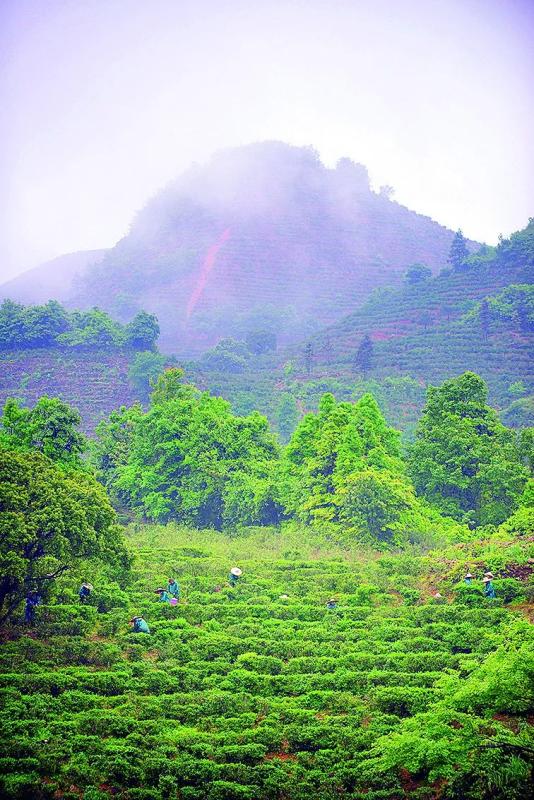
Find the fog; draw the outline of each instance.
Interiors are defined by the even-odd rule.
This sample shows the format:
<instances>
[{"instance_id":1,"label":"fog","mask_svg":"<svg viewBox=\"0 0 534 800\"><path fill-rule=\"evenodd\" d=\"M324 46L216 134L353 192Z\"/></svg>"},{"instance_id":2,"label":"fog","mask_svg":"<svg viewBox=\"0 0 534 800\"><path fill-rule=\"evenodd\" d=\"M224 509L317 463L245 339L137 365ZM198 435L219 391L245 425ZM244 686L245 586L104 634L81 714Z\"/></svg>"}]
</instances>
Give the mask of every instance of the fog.
<instances>
[{"instance_id":1,"label":"fog","mask_svg":"<svg viewBox=\"0 0 534 800\"><path fill-rule=\"evenodd\" d=\"M506 235L525 224L532 211L533 150L531 143L534 6L524 0L291 0L263 2L217 0L1 0L0 15L2 162L0 234L0 277L6 279L41 261L69 251L110 246L125 234L134 215L154 193L193 162L204 162L219 148L270 139L315 147L328 166L345 156L367 165L373 185L391 184L398 201L480 241L495 243L500 232Z\"/></svg>"}]
</instances>

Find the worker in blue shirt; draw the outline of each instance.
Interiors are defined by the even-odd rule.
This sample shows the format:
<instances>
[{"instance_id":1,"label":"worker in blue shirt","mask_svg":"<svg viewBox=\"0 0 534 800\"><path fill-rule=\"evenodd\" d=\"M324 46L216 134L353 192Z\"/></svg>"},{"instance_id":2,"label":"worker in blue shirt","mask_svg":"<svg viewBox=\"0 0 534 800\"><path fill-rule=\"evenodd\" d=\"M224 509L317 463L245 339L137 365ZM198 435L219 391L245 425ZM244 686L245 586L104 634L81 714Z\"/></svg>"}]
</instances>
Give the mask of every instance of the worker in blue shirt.
<instances>
[{"instance_id":1,"label":"worker in blue shirt","mask_svg":"<svg viewBox=\"0 0 534 800\"><path fill-rule=\"evenodd\" d=\"M242 574L242 570L237 567L232 567L230 571L228 580L231 587L235 587L239 579Z\"/></svg>"},{"instance_id":2,"label":"worker in blue shirt","mask_svg":"<svg viewBox=\"0 0 534 800\"><path fill-rule=\"evenodd\" d=\"M130 621L133 626L133 632L138 633L150 634L150 630L148 625L144 619L140 616L134 616Z\"/></svg>"},{"instance_id":3,"label":"worker in blue shirt","mask_svg":"<svg viewBox=\"0 0 534 800\"><path fill-rule=\"evenodd\" d=\"M171 598L170 597L168 593L161 587L157 588L154 592L159 595L159 602L169 602Z\"/></svg>"},{"instance_id":4,"label":"worker in blue shirt","mask_svg":"<svg viewBox=\"0 0 534 800\"><path fill-rule=\"evenodd\" d=\"M485 576L483 580L484 586L484 596L489 599L495 599L496 597L495 589L492 583L491 578Z\"/></svg>"},{"instance_id":5,"label":"worker in blue shirt","mask_svg":"<svg viewBox=\"0 0 534 800\"><path fill-rule=\"evenodd\" d=\"M36 591L32 591L27 594L25 602L25 623L30 624L34 621L35 615L35 610L36 606L40 604L42 599L40 595Z\"/></svg>"},{"instance_id":6,"label":"worker in blue shirt","mask_svg":"<svg viewBox=\"0 0 534 800\"><path fill-rule=\"evenodd\" d=\"M87 602L93 589L93 586L85 581L81 585L78 594L79 594L80 602L85 603Z\"/></svg>"},{"instance_id":7,"label":"worker in blue shirt","mask_svg":"<svg viewBox=\"0 0 534 800\"><path fill-rule=\"evenodd\" d=\"M180 595L180 588L178 582L173 578L168 578L167 592L170 596L174 598L179 599Z\"/></svg>"}]
</instances>

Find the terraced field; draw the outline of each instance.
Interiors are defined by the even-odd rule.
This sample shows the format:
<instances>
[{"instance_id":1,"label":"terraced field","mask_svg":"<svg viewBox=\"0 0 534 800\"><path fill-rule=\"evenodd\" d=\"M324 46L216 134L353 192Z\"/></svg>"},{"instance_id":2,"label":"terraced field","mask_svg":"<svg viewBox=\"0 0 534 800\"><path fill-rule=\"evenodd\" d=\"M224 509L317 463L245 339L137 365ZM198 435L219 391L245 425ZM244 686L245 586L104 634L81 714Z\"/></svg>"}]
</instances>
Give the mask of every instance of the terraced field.
<instances>
[{"instance_id":1,"label":"terraced field","mask_svg":"<svg viewBox=\"0 0 534 800\"><path fill-rule=\"evenodd\" d=\"M164 800L293 800L339 798L370 800L527 797L534 668L531 605L532 541L466 542L435 553L381 554L342 547L306 530L256 530L243 537L137 525L127 532L134 559L133 574L117 582L101 568L64 576L57 595L39 608L36 622L28 629L18 623L2 631L2 680L3 796L17 798ZM491 567L499 600L486 602L477 587L464 587L461 580L467 565L479 575ZM157 602L153 590L173 574L180 582L183 596L177 607ZM142 614L151 627L151 635L128 633L127 621L132 614ZM90 578L95 586L90 605L80 606L76 593L81 578ZM227 584L228 569L238 563L244 573L235 589ZM339 604L331 611L324 604L334 595Z\"/></svg>"},{"instance_id":2,"label":"terraced field","mask_svg":"<svg viewBox=\"0 0 534 800\"><path fill-rule=\"evenodd\" d=\"M21 399L28 405L32 405L43 395L59 397L79 410L82 417L82 431L92 432L99 421L120 405L132 405L138 399L128 380L128 368L133 357L132 353L92 349L88 351L54 348L0 351L0 407L9 396Z\"/></svg>"}]
</instances>

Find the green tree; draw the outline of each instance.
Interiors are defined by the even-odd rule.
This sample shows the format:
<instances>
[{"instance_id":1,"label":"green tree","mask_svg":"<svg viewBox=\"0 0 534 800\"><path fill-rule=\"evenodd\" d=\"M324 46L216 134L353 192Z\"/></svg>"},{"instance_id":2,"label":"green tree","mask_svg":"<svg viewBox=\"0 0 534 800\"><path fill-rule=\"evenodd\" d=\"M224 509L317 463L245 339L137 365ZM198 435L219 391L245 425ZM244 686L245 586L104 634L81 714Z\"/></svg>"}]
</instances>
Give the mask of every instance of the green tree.
<instances>
[{"instance_id":1,"label":"green tree","mask_svg":"<svg viewBox=\"0 0 534 800\"><path fill-rule=\"evenodd\" d=\"M509 385L508 390L508 394L515 399L519 398L527 394L527 389L523 381L515 381Z\"/></svg>"},{"instance_id":2,"label":"green tree","mask_svg":"<svg viewBox=\"0 0 534 800\"><path fill-rule=\"evenodd\" d=\"M531 475L534 476L534 427L522 429L519 435L519 454L522 461L529 470Z\"/></svg>"},{"instance_id":3,"label":"green tree","mask_svg":"<svg viewBox=\"0 0 534 800\"><path fill-rule=\"evenodd\" d=\"M200 359L200 363L202 367L211 371L233 374L239 374L244 372L246 368L250 353L245 343L229 338L224 338L215 347L205 352Z\"/></svg>"},{"instance_id":4,"label":"green tree","mask_svg":"<svg viewBox=\"0 0 534 800\"><path fill-rule=\"evenodd\" d=\"M69 330L71 325L68 313L57 301L50 301L44 306L31 306L24 309L23 319L24 323L24 338L27 345L45 347L55 344L58 336Z\"/></svg>"},{"instance_id":5,"label":"green tree","mask_svg":"<svg viewBox=\"0 0 534 800\"><path fill-rule=\"evenodd\" d=\"M399 434L387 425L374 398L369 394L364 395L357 403L337 403L332 394L324 394L321 400L317 414L307 414L301 419L284 452L280 473L280 495L287 514L296 516L305 521L326 519L331 521L338 519L338 511L348 480L355 474L369 468L389 470L392 474L401 474L403 469L400 453Z\"/></svg>"},{"instance_id":6,"label":"green tree","mask_svg":"<svg viewBox=\"0 0 534 800\"><path fill-rule=\"evenodd\" d=\"M150 398L152 405L158 405L172 400L200 394L194 387L183 383L184 371L180 368L176 367L172 367L167 369L159 375L156 381L152 392Z\"/></svg>"},{"instance_id":7,"label":"green tree","mask_svg":"<svg viewBox=\"0 0 534 800\"><path fill-rule=\"evenodd\" d=\"M245 340L248 348L250 352L256 355L264 354L271 351L275 351L277 346L277 338L274 332L267 330L258 330L247 332Z\"/></svg>"},{"instance_id":8,"label":"green tree","mask_svg":"<svg viewBox=\"0 0 534 800\"><path fill-rule=\"evenodd\" d=\"M408 285L411 286L417 285L425 282L432 277L432 270L425 265L420 263L416 263L408 267L408 268L405 274L405 280Z\"/></svg>"},{"instance_id":9,"label":"green tree","mask_svg":"<svg viewBox=\"0 0 534 800\"><path fill-rule=\"evenodd\" d=\"M379 541L392 542L403 512L415 506L416 502L413 490L404 480L386 471L382 471L372 468L368 468L349 476L343 488L339 516L341 522L358 527L364 531L368 531Z\"/></svg>"},{"instance_id":10,"label":"green tree","mask_svg":"<svg viewBox=\"0 0 534 800\"><path fill-rule=\"evenodd\" d=\"M157 317L144 311L139 311L132 321L125 326L125 341L126 345L135 349L149 351L154 350L160 333L160 328L158 322Z\"/></svg>"},{"instance_id":11,"label":"green tree","mask_svg":"<svg viewBox=\"0 0 534 800\"><path fill-rule=\"evenodd\" d=\"M100 422L96 429L96 438L90 442L91 459L99 479L109 491L112 499L122 505L127 505L128 499L128 493L123 495L116 489L116 484L119 473L127 463L131 445L136 428L143 415L143 411L140 403L128 408L123 407L112 412L108 418Z\"/></svg>"},{"instance_id":12,"label":"green tree","mask_svg":"<svg viewBox=\"0 0 534 800\"><path fill-rule=\"evenodd\" d=\"M534 396L528 396L514 401L499 413L501 420L505 426L516 429L527 428L534 426Z\"/></svg>"},{"instance_id":13,"label":"green tree","mask_svg":"<svg viewBox=\"0 0 534 800\"><path fill-rule=\"evenodd\" d=\"M355 370L365 375L371 370L373 365L374 347L373 343L369 335L365 335L360 344L356 353L354 362Z\"/></svg>"},{"instance_id":14,"label":"green tree","mask_svg":"<svg viewBox=\"0 0 534 800\"><path fill-rule=\"evenodd\" d=\"M7 399L0 420L0 443L12 449L27 451L36 450L59 464L81 467L81 454L85 451L87 444L85 437L77 430L82 421L78 411L59 399L42 396L32 409L22 408L16 399Z\"/></svg>"},{"instance_id":15,"label":"green tree","mask_svg":"<svg viewBox=\"0 0 534 800\"><path fill-rule=\"evenodd\" d=\"M136 353L133 361L130 365L128 371L128 379L140 398L144 401L148 400L149 395L151 388L163 370L166 360L165 355L149 350Z\"/></svg>"},{"instance_id":16,"label":"green tree","mask_svg":"<svg viewBox=\"0 0 534 800\"><path fill-rule=\"evenodd\" d=\"M125 566L127 559L120 529L115 522L115 515L103 488L89 475L78 472L66 474L40 453L20 453L0 447L0 621L6 621L30 590L45 594L57 577L83 558L101 558L108 563Z\"/></svg>"},{"instance_id":17,"label":"green tree","mask_svg":"<svg viewBox=\"0 0 534 800\"><path fill-rule=\"evenodd\" d=\"M269 501L273 480L273 464L278 458L278 447L265 419L256 413L243 417L233 416L229 403L181 384L172 388L171 398L165 399L164 373L156 385L151 407L146 414L137 414L131 429L124 432L127 453L108 461L110 468L104 467L103 458L108 458L123 434L117 427L125 422L124 417L110 421L116 426L113 431L110 424L100 427L97 448L105 481L115 495L120 496L129 507L137 510L154 520L163 521L173 518L196 526L221 528L227 524L246 524L250 521L265 522L264 513L274 510L274 503ZM107 437L111 447L106 447L102 435ZM240 502L237 486L244 490Z\"/></svg>"},{"instance_id":18,"label":"green tree","mask_svg":"<svg viewBox=\"0 0 534 800\"><path fill-rule=\"evenodd\" d=\"M57 340L59 344L76 347L91 347L114 348L123 346L125 342L125 336L124 329L105 312L97 308L83 312L75 311L71 316L72 329L58 336Z\"/></svg>"},{"instance_id":19,"label":"green tree","mask_svg":"<svg viewBox=\"0 0 534 800\"><path fill-rule=\"evenodd\" d=\"M304 363L306 374L310 377L312 370L313 366L314 352L312 343L308 342L305 346L304 351Z\"/></svg>"},{"instance_id":20,"label":"green tree","mask_svg":"<svg viewBox=\"0 0 534 800\"><path fill-rule=\"evenodd\" d=\"M451 244L450 253L449 251L448 261L456 271L460 271L465 268L465 264L469 256L469 251L467 247L466 241L460 228L456 233Z\"/></svg>"},{"instance_id":21,"label":"green tree","mask_svg":"<svg viewBox=\"0 0 534 800\"><path fill-rule=\"evenodd\" d=\"M428 387L427 402L417 429L416 440L410 452L409 469L417 490L443 512L459 519L464 519L472 524L497 524L503 521L516 507L527 477L527 471L521 463L515 434L500 423L496 412L487 405L487 387L483 380L473 373L468 372L458 378L445 381L439 388Z\"/></svg>"},{"instance_id":22,"label":"green tree","mask_svg":"<svg viewBox=\"0 0 534 800\"><path fill-rule=\"evenodd\" d=\"M296 426L300 416L297 404L295 398L290 394L286 392L280 396L277 411L277 425L281 438L282 442L288 442Z\"/></svg>"},{"instance_id":23,"label":"green tree","mask_svg":"<svg viewBox=\"0 0 534 800\"><path fill-rule=\"evenodd\" d=\"M5 348L21 346L25 338L24 311L25 307L6 298L0 307L0 348Z\"/></svg>"}]
</instances>

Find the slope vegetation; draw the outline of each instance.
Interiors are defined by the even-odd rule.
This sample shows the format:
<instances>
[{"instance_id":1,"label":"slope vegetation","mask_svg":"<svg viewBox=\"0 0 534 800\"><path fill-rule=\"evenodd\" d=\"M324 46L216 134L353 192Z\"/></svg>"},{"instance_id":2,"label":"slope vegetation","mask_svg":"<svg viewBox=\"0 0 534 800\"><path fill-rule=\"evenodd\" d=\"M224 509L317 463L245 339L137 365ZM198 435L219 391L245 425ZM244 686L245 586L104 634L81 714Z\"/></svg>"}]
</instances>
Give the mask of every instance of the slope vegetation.
<instances>
[{"instance_id":1,"label":"slope vegetation","mask_svg":"<svg viewBox=\"0 0 534 800\"><path fill-rule=\"evenodd\" d=\"M10 397L15 397L32 406L42 395L59 397L78 409L82 418L82 429L86 432L93 431L97 423L119 405L132 405L138 398L128 379L128 371L135 354L127 351L110 351L104 348L83 351L49 347L20 350L0 350L0 407Z\"/></svg>"},{"instance_id":2,"label":"slope vegetation","mask_svg":"<svg viewBox=\"0 0 534 800\"><path fill-rule=\"evenodd\" d=\"M307 530L257 530L238 538L172 527L136 526L127 535L135 559L133 576L121 587L103 570L89 573L95 588L88 606L78 604L76 574L61 579L54 604L38 607L36 621L26 630L18 624L3 629L2 796L33 799L140 800L293 800L346 798L350 800L511 800L527 797L529 782L528 752L533 747L528 715L532 710L532 631L524 616L533 612L524 595L532 592L526 542L511 538L460 545L429 554L381 555L334 544ZM496 574L497 601L486 601L478 588L463 587L462 578L468 566L478 577L489 567ZM171 575L179 580L183 594L179 606L156 602L153 590ZM150 635L128 633L127 619L142 613L152 629ZM229 568L238 563L244 573L235 589L226 583ZM324 603L335 595L338 607L329 611Z\"/></svg>"},{"instance_id":3,"label":"slope vegetation","mask_svg":"<svg viewBox=\"0 0 534 800\"><path fill-rule=\"evenodd\" d=\"M495 250L488 249L487 254L472 256L460 270L445 270L436 277L411 284L405 281L403 288L381 290L360 309L329 329L316 339L315 358L316 363L353 361L358 345L366 334L377 344L376 365L379 371L393 373L411 371L414 376L431 379L448 377L458 366L482 372L490 350L494 350L493 361L498 362L500 356L509 355L517 376L526 371L525 377L530 378L527 352L534 325L530 309L525 308L525 319L519 320L519 314L497 316L485 326L476 314L465 320L466 313L475 303L498 294L503 288L513 285L531 285L534 281L534 221L525 229L515 234Z\"/></svg>"}]
</instances>

